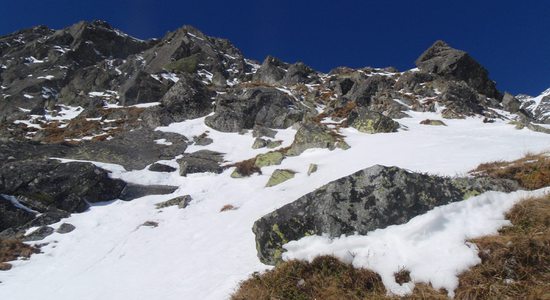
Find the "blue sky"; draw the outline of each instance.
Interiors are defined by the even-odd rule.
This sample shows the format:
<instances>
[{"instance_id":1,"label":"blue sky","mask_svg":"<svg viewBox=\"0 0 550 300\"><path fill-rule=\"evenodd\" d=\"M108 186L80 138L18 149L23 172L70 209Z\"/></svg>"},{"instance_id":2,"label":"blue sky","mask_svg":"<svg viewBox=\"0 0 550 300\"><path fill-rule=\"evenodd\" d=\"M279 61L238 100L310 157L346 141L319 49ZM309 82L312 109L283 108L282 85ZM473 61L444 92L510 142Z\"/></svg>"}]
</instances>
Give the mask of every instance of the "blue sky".
<instances>
[{"instance_id":1,"label":"blue sky","mask_svg":"<svg viewBox=\"0 0 550 300\"><path fill-rule=\"evenodd\" d=\"M413 67L415 58L437 39L443 39L456 48L466 50L489 70L491 78L497 82L499 90L536 95L550 86L550 1L469 1L410 1L368 1L283 0L275 1L197 1L145 0L123 1L110 0L82 1L36 1L30 0L6 1L1 5L3 12L0 21L0 34L6 34L20 29L42 24L58 30L80 20L101 19L130 34L142 38L161 37L168 31L186 24L195 26L206 34L229 39L248 57L261 61L268 53L289 62L302 61L318 70L327 71L334 67L343 65L353 67L372 66L377 67L394 66L401 70Z\"/></svg>"}]
</instances>

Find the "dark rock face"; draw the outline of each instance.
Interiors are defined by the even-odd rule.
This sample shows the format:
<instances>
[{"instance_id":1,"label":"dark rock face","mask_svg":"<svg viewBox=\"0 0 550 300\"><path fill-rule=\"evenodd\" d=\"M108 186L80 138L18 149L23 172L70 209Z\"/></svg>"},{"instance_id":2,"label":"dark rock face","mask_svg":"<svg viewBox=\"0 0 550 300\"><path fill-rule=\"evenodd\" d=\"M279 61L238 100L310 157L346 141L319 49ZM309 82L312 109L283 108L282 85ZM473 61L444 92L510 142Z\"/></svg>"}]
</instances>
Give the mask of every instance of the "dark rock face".
<instances>
[{"instance_id":1,"label":"dark rock face","mask_svg":"<svg viewBox=\"0 0 550 300\"><path fill-rule=\"evenodd\" d=\"M140 71L124 83L120 88L121 100L121 105L133 105L143 103L155 102L162 98L171 88L172 84L170 81L161 81L152 77L151 74L142 71Z\"/></svg>"},{"instance_id":2,"label":"dark rock face","mask_svg":"<svg viewBox=\"0 0 550 300\"><path fill-rule=\"evenodd\" d=\"M377 75L373 75L365 80L358 83L350 90L347 96L350 99L354 101L360 106L368 106L372 103L373 97L379 93L390 90L394 86L394 81L386 76Z\"/></svg>"},{"instance_id":3,"label":"dark rock face","mask_svg":"<svg viewBox=\"0 0 550 300\"><path fill-rule=\"evenodd\" d=\"M258 71L254 74L253 78L254 80L269 84L274 84L282 80L285 76L289 65L272 56L268 56L264 61Z\"/></svg>"},{"instance_id":4,"label":"dark rock face","mask_svg":"<svg viewBox=\"0 0 550 300\"><path fill-rule=\"evenodd\" d=\"M21 240L26 241L36 241L41 240L50 235L54 233L54 229L52 227L46 226L41 226L41 227L34 231L28 235L27 235Z\"/></svg>"},{"instance_id":5,"label":"dark rock face","mask_svg":"<svg viewBox=\"0 0 550 300\"><path fill-rule=\"evenodd\" d=\"M187 140L182 136L177 134L148 130L143 128L126 132L117 136L112 139L99 142L89 142L83 143L78 147L71 148L65 156L69 158L95 161L119 164L128 169L143 169L148 165L162 159L171 159L183 153L187 147ZM171 145L159 144L154 141L160 139L165 139L171 143Z\"/></svg>"},{"instance_id":6,"label":"dark rock face","mask_svg":"<svg viewBox=\"0 0 550 300\"><path fill-rule=\"evenodd\" d=\"M0 195L0 232L12 227L20 226L30 221L35 218L35 213L17 206L12 203L10 199L6 196Z\"/></svg>"},{"instance_id":7,"label":"dark rock face","mask_svg":"<svg viewBox=\"0 0 550 300\"><path fill-rule=\"evenodd\" d=\"M210 172L220 174L223 170L221 164L223 161L223 155L224 154L208 150L201 150L188 154L184 154L184 157L178 160L178 162L180 165L180 175L185 176L188 174Z\"/></svg>"},{"instance_id":8,"label":"dark rock face","mask_svg":"<svg viewBox=\"0 0 550 300\"><path fill-rule=\"evenodd\" d=\"M290 86L295 84L302 83L310 83L316 81L318 78L316 72L312 69L306 65L300 62L298 62L289 66L287 71L282 80L282 84L283 83Z\"/></svg>"},{"instance_id":9,"label":"dark rock face","mask_svg":"<svg viewBox=\"0 0 550 300\"><path fill-rule=\"evenodd\" d=\"M168 194L173 192L178 188L171 186L149 186L130 184L118 179L113 179L108 176L108 172L89 163L79 162L62 163L55 160L24 160L4 163L0 167L0 237L12 238L16 237L21 238L26 229L33 227L45 227L50 224L57 222L73 213L83 212L89 207L89 203L94 203L116 199L131 200L148 195L161 194ZM38 235L31 237L41 239L51 233L49 229L42 228Z\"/></svg>"},{"instance_id":10,"label":"dark rock face","mask_svg":"<svg viewBox=\"0 0 550 300\"><path fill-rule=\"evenodd\" d=\"M512 113L514 113L518 112L521 106L521 102L512 95L508 93L505 93L502 100L502 105L504 109Z\"/></svg>"},{"instance_id":11,"label":"dark rock face","mask_svg":"<svg viewBox=\"0 0 550 300\"><path fill-rule=\"evenodd\" d=\"M0 104L0 117L11 108L32 106L32 101L24 97L24 93L38 99L45 99L55 102L60 99L60 91L74 79L73 87L82 87L80 91L89 92L94 85L102 90L113 81L116 73L95 68L96 63L99 67L104 60L108 59L112 61L121 60L129 56L140 52L152 46L153 41L141 41L130 37L114 29L106 23L101 21L81 22L67 28L55 31L42 26L20 31L0 38L1 50L0 63L3 67L0 73L0 81L6 88L3 92L9 93L11 101ZM68 88L63 94L69 103L78 99L78 91L73 89L74 93L68 93Z\"/></svg>"},{"instance_id":12,"label":"dark rock face","mask_svg":"<svg viewBox=\"0 0 550 300\"><path fill-rule=\"evenodd\" d=\"M180 122L184 120L196 118L204 116L210 113L213 108L211 99L214 94L210 91L199 81L188 75L186 75L181 77L179 81L162 97L161 101L163 108L167 113L170 120L168 121L165 120L161 123L166 124L174 122Z\"/></svg>"},{"instance_id":13,"label":"dark rock face","mask_svg":"<svg viewBox=\"0 0 550 300\"><path fill-rule=\"evenodd\" d=\"M489 97L499 99L502 97L498 91L494 82L489 79L487 70L484 68L467 53L463 51L452 48L443 41L436 41L433 45L422 54L416 61L417 67L424 72L440 75L446 78L465 81L470 86L479 92Z\"/></svg>"},{"instance_id":14,"label":"dark rock face","mask_svg":"<svg viewBox=\"0 0 550 300\"><path fill-rule=\"evenodd\" d=\"M107 172L89 163L72 162L67 164L52 160L37 160L35 161L23 161L3 164L0 168L0 193L10 195L18 195L26 197L23 204L32 209L39 211L44 211L51 207L69 212L81 212L88 208L87 202L96 202L109 200L117 198L126 184L122 181L109 178Z\"/></svg>"},{"instance_id":15,"label":"dark rock face","mask_svg":"<svg viewBox=\"0 0 550 300\"><path fill-rule=\"evenodd\" d=\"M257 125L256 124L253 128L253 133L252 131L253 137L264 137L275 138L275 137L277 133L276 131L269 128Z\"/></svg>"},{"instance_id":16,"label":"dark rock face","mask_svg":"<svg viewBox=\"0 0 550 300\"><path fill-rule=\"evenodd\" d=\"M126 184L126 185L118 197L119 199L128 201L145 196L150 195L159 195L170 194L174 192L178 187L174 186L156 185L146 185L130 184Z\"/></svg>"},{"instance_id":17,"label":"dark rock face","mask_svg":"<svg viewBox=\"0 0 550 300\"><path fill-rule=\"evenodd\" d=\"M394 89L399 90L404 89L405 91L412 92L418 92L422 90L421 84L424 83L429 82L434 80L434 76L428 73L418 72L405 72L399 78L395 84Z\"/></svg>"},{"instance_id":18,"label":"dark rock face","mask_svg":"<svg viewBox=\"0 0 550 300\"><path fill-rule=\"evenodd\" d=\"M207 135L201 134L201 135L193 137L193 141L195 144L196 145L201 146L205 146L209 145L213 143L213 139L209 138Z\"/></svg>"},{"instance_id":19,"label":"dark rock face","mask_svg":"<svg viewBox=\"0 0 550 300\"><path fill-rule=\"evenodd\" d=\"M352 111L348 117L348 125L362 132L374 134L375 133L383 133L396 132L399 127L399 123L395 122L390 118L380 113L368 110L364 108L359 108Z\"/></svg>"},{"instance_id":20,"label":"dark rock face","mask_svg":"<svg viewBox=\"0 0 550 300\"><path fill-rule=\"evenodd\" d=\"M298 103L287 94L275 88L267 87L257 87L243 90L234 90L231 94L223 95L217 100L214 115L210 116L205 119L205 123L209 126L217 130L225 132L238 132L242 129L252 129L255 125L259 125L271 128L286 128L303 119L304 114L304 110L300 108Z\"/></svg>"},{"instance_id":21,"label":"dark rock face","mask_svg":"<svg viewBox=\"0 0 550 300\"><path fill-rule=\"evenodd\" d=\"M444 89L440 97L446 105L446 110L450 113L444 112L443 113L444 118L459 118L483 113L484 107L480 104L481 102L480 96L469 86L462 82L451 82L445 84Z\"/></svg>"},{"instance_id":22,"label":"dark rock face","mask_svg":"<svg viewBox=\"0 0 550 300\"><path fill-rule=\"evenodd\" d=\"M376 165L332 182L263 217L255 222L253 228L260 260L267 264L274 264L280 259L283 244L313 234L328 234L332 237L354 233L365 234L369 231L391 225L405 223L412 218L440 205L462 200L466 198L489 190L510 191L519 188L515 182L468 178L452 179L414 173L395 167L387 167Z\"/></svg>"},{"instance_id":23,"label":"dark rock face","mask_svg":"<svg viewBox=\"0 0 550 300\"><path fill-rule=\"evenodd\" d=\"M148 169L149 171L158 172L172 172L176 171L176 168L164 164L158 163L153 163Z\"/></svg>"}]
</instances>

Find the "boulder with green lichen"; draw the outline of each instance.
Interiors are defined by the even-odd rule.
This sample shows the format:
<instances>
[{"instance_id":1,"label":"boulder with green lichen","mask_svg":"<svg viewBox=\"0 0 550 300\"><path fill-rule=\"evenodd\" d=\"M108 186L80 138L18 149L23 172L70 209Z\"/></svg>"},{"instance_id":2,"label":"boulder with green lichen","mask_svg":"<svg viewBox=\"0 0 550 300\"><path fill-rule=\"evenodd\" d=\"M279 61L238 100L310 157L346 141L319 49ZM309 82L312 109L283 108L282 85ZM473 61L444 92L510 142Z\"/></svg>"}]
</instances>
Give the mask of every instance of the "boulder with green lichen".
<instances>
[{"instance_id":1,"label":"boulder with green lichen","mask_svg":"<svg viewBox=\"0 0 550 300\"><path fill-rule=\"evenodd\" d=\"M256 138L254 141L253 146L252 144L252 149L258 149L266 147L268 145L268 141L262 138Z\"/></svg>"},{"instance_id":2,"label":"boulder with green lichen","mask_svg":"<svg viewBox=\"0 0 550 300\"><path fill-rule=\"evenodd\" d=\"M319 165L311 163L313 164L310 164L308 168L307 175L309 176L314 173L317 172L318 168L318 166Z\"/></svg>"},{"instance_id":3,"label":"boulder with green lichen","mask_svg":"<svg viewBox=\"0 0 550 300\"><path fill-rule=\"evenodd\" d=\"M286 153L289 156L295 156L299 155L308 149L315 148L326 148L332 150L339 146L343 148L344 144L340 143L342 138L335 134L331 134L330 129L324 125L310 121L301 122L292 144Z\"/></svg>"},{"instance_id":4,"label":"boulder with green lichen","mask_svg":"<svg viewBox=\"0 0 550 300\"><path fill-rule=\"evenodd\" d=\"M282 161L284 159L284 155L280 152L274 151L272 152L271 152L260 154L256 156L255 165L256 167L260 168L273 165L279 165Z\"/></svg>"},{"instance_id":5,"label":"boulder with green lichen","mask_svg":"<svg viewBox=\"0 0 550 300\"><path fill-rule=\"evenodd\" d=\"M286 169L276 169L272 174L266 185L266 187L270 187L275 186L293 178L294 177L296 172Z\"/></svg>"},{"instance_id":6,"label":"boulder with green lichen","mask_svg":"<svg viewBox=\"0 0 550 300\"><path fill-rule=\"evenodd\" d=\"M416 216L424 213L437 206L463 200L487 191L500 191L509 192L520 188L514 181L486 178L451 178L415 173L396 167L388 167L376 165L329 183L257 220L253 227L260 260L267 264L276 264L284 251L282 246L289 241L296 240L311 234L327 234L332 237L354 233L365 234L370 231L392 225L405 223ZM276 174L281 183L294 173Z\"/></svg>"},{"instance_id":7,"label":"boulder with green lichen","mask_svg":"<svg viewBox=\"0 0 550 300\"><path fill-rule=\"evenodd\" d=\"M280 140L272 141L274 140L268 140L267 144L267 148L271 149L276 148L282 145L282 141Z\"/></svg>"},{"instance_id":8,"label":"boulder with green lichen","mask_svg":"<svg viewBox=\"0 0 550 300\"><path fill-rule=\"evenodd\" d=\"M361 132L373 134L376 133L383 133L396 132L399 127L399 123L395 122L390 118L378 112L373 111L363 108L357 108L350 112L348 119L348 125L356 129Z\"/></svg>"}]
</instances>

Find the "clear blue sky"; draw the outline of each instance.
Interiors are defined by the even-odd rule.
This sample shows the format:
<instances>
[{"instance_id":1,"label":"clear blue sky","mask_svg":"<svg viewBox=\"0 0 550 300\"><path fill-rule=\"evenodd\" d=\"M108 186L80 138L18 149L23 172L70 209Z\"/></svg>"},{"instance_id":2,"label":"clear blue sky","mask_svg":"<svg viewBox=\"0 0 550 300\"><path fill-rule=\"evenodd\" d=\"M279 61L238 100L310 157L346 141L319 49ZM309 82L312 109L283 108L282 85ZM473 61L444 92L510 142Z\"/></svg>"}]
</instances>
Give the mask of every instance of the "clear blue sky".
<instances>
[{"instance_id":1,"label":"clear blue sky","mask_svg":"<svg viewBox=\"0 0 550 300\"><path fill-rule=\"evenodd\" d=\"M85 1L3 0L0 22L0 34L6 34L20 29L42 24L58 30L80 20L101 19L134 36L141 38L161 37L168 31L186 24L195 26L206 34L229 39L248 57L261 61L268 53L289 62L302 61L318 70L327 71L334 67L344 65L353 67L372 66L379 67L394 66L401 70L411 68L419 54L437 39L443 39L454 47L468 51L489 70L491 78L497 81L499 90L536 95L550 86L550 1L543 0L459 1L366 0L348 1L303 0L255 1L203 1L139 0L127 1L105 0Z\"/></svg>"}]
</instances>

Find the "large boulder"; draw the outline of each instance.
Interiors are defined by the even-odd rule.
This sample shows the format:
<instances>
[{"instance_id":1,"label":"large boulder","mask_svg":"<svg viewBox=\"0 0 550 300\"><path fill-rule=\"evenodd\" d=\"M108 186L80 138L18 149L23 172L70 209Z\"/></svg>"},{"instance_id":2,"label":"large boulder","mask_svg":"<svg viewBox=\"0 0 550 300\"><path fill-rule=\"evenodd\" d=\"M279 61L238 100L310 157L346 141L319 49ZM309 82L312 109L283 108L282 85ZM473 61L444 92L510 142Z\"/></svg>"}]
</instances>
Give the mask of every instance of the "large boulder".
<instances>
[{"instance_id":1,"label":"large boulder","mask_svg":"<svg viewBox=\"0 0 550 300\"><path fill-rule=\"evenodd\" d=\"M445 109L441 114L446 118L462 118L466 116L470 116L476 114L482 114L484 111L484 106L480 104L485 100L483 96L478 94L473 88L463 82L454 82L440 82L441 84L442 91L438 98L444 105Z\"/></svg>"},{"instance_id":2,"label":"large boulder","mask_svg":"<svg viewBox=\"0 0 550 300\"><path fill-rule=\"evenodd\" d=\"M489 190L510 191L518 188L517 182L470 178L453 179L409 172L401 168L376 165L332 182L296 200L257 220L253 226L259 258L264 264L275 264L282 256L282 245L290 241L299 239L305 236L327 234L332 237L337 237L343 234L364 234L375 229L397 224L402 224L436 206L463 200L469 197Z\"/></svg>"},{"instance_id":3,"label":"large boulder","mask_svg":"<svg viewBox=\"0 0 550 300\"><path fill-rule=\"evenodd\" d=\"M489 79L487 70L476 61L466 52L452 48L443 41L437 41L416 60L416 64L419 69L424 72L436 74L448 79L465 81L470 86L480 93L492 98L500 99L502 97L496 88L496 84Z\"/></svg>"},{"instance_id":4,"label":"large boulder","mask_svg":"<svg viewBox=\"0 0 550 300\"><path fill-rule=\"evenodd\" d=\"M168 90L168 92L162 97L161 102L163 108L167 113L170 119L169 122L164 122L162 123L176 122L180 122L187 119L191 119L205 116L212 111L212 100L213 92L209 91L200 81L188 75L182 75L177 83Z\"/></svg>"},{"instance_id":5,"label":"large boulder","mask_svg":"<svg viewBox=\"0 0 550 300\"><path fill-rule=\"evenodd\" d=\"M361 132L373 134L378 133L383 133L396 132L399 127L399 123L394 121L390 118L380 113L366 109L361 107L362 108L357 108L351 111L347 119L348 125L356 129Z\"/></svg>"},{"instance_id":6,"label":"large boulder","mask_svg":"<svg viewBox=\"0 0 550 300\"><path fill-rule=\"evenodd\" d=\"M518 112L521 106L521 102L516 98L512 95L506 92L505 93L501 103L504 109L512 113L514 113Z\"/></svg>"},{"instance_id":7,"label":"large boulder","mask_svg":"<svg viewBox=\"0 0 550 300\"><path fill-rule=\"evenodd\" d=\"M98 142L93 141L81 143L78 147L69 148L65 157L76 159L95 161L118 164L123 166L127 169L142 169L158 160L171 159L183 153L187 147L187 140L184 136L173 133L168 133L141 128L119 134L112 139ZM164 139L164 143L158 142Z\"/></svg>"},{"instance_id":8,"label":"large boulder","mask_svg":"<svg viewBox=\"0 0 550 300\"><path fill-rule=\"evenodd\" d=\"M222 173L223 169L221 165L223 162L223 154L221 153L208 150L199 150L199 151L184 154L183 157L177 160L179 164L180 168L180 176L187 176L187 174L200 173L208 172L217 174Z\"/></svg>"},{"instance_id":9,"label":"large boulder","mask_svg":"<svg viewBox=\"0 0 550 300\"><path fill-rule=\"evenodd\" d=\"M434 76L431 74L422 72L414 71L407 71L402 74L396 82L394 86L395 90L400 91L398 90L403 90L407 92L417 92L423 89L423 84L434 80Z\"/></svg>"},{"instance_id":10,"label":"large boulder","mask_svg":"<svg viewBox=\"0 0 550 300\"><path fill-rule=\"evenodd\" d=\"M32 209L39 211L47 211L50 207L69 212L82 212L88 208L88 203L110 200L117 198L126 185L123 181L110 178L107 171L99 168L90 163L77 162L63 163L53 160L36 160L32 161L20 161L3 164L0 168L0 194L24 196L23 204Z\"/></svg>"},{"instance_id":11,"label":"large boulder","mask_svg":"<svg viewBox=\"0 0 550 300\"><path fill-rule=\"evenodd\" d=\"M20 226L30 221L35 218L35 213L17 203L15 197L0 195L0 232L12 227Z\"/></svg>"},{"instance_id":12,"label":"large boulder","mask_svg":"<svg viewBox=\"0 0 550 300\"><path fill-rule=\"evenodd\" d=\"M155 78L150 74L143 71L139 71L126 81L123 84L120 89L120 103L123 105L132 105L144 103L156 102L163 97L172 86L172 82L168 80L162 81Z\"/></svg>"},{"instance_id":13,"label":"large boulder","mask_svg":"<svg viewBox=\"0 0 550 300\"><path fill-rule=\"evenodd\" d=\"M304 152L305 150L313 148L324 148L332 150L336 148L336 147L345 148L345 142L336 135L331 133L330 129L325 125L308 120L301 123L299 128L290 147L286 153L289 156L297 156Z\"/></svg>"},{"instance_id":14,"label":"large boulder","mask_svg":"<svg viewBox=\"0 0 550 300\"><path fill-rule=\"evenodd\" d=\"M288 64L283 62L276 58L271 56L267 56L260 67L254 75L253 78L256 82L257 81L272 85L282 80L285 76L288 68Z\"/></svg>"},{"instance_id":15,"label":"large boulder","mask_svg":"<svg viewBox=\"0 0 550 300\"><path fill-rule=\"evenodd\" d=\"M304 111L301 105L294 99L286 93L275 88L265 86L246 89L235 89L231 93L224 95L220 95L217 101L214 115L208 116L205 120L206 125L223 132L238 132L243 129L251 129L256 125L260 125L266 127L280 129L286 128L301 120L304 115Z\"/></svg>"},{"instance_id":16,"label":"large boulder","mask_svg":"<svg viewBox=\"0 0 550 300\"><path fill-rule=\"evenodd\" d=\"M346 96L351 100L356 102L358 106L368 106L372 104L373 99L377 94L391 91L394 84L394 80L386 76L378 75L373 75L365 79L360 81L352 87Z\"/></svg>"},{"instance_id":17,"label":"large boulder","mask_svg":"<svg viewBox=\"0 0 550 300\"><path fill-rule=\"evenodd\" d=\"M313 69L301 62L297 62L297 63L290 65L283 79L282 78L282 83L286 85L292 85L300 83L310 83L316 80L318 77Z\"/></svg>"}]
</instances>

